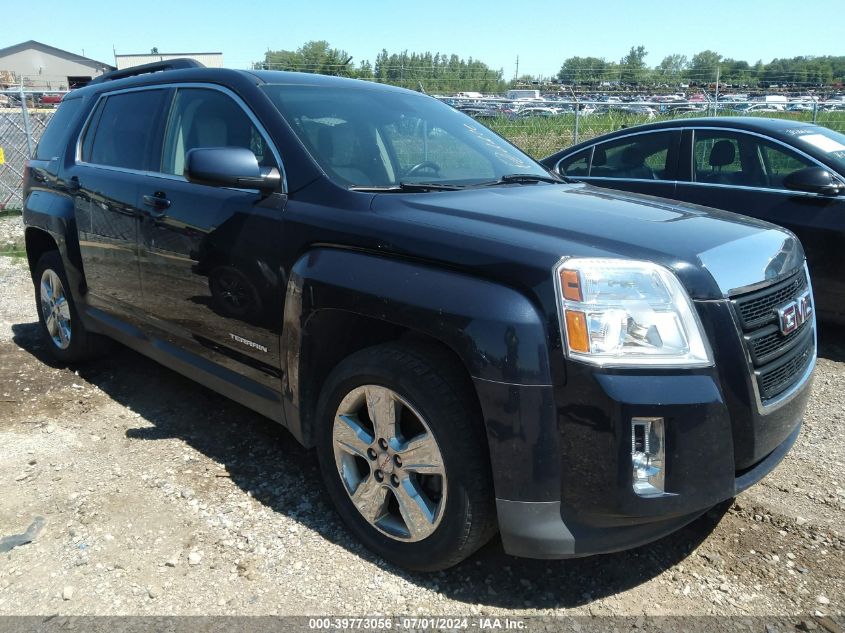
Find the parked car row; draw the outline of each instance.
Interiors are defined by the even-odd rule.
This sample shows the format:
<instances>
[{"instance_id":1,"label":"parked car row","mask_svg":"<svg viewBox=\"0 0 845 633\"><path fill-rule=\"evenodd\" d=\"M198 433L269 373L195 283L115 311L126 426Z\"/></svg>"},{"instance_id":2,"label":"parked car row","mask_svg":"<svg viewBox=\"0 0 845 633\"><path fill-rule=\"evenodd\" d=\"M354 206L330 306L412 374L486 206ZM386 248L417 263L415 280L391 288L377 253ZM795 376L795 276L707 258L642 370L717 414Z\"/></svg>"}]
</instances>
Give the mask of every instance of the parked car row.
<instances>
[{"instance_id":1,"label":"parked car row","mask_svg":"<svg viewBox=\"0 0 845 633\"><path fill-rule=\"evenodd\" d=\"M25 92L24 96L27 106L35 108L40 107L56 107L61 101L65 93L61 92ZM22 99L20 91L8 90L10 91L0 92L0 107L20 107Z\"/></svg>"}]
</instances>

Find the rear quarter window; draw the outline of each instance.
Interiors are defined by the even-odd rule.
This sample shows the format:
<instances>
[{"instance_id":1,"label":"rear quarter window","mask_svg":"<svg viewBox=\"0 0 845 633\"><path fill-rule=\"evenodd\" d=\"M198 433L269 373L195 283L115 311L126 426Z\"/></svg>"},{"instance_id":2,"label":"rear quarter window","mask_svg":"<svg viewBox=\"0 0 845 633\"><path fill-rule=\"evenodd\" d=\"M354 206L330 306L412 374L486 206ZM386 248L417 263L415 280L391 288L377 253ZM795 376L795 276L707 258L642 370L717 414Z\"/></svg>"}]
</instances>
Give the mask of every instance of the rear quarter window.
<instances>
[{"instance_id":1,"label":"rear quarter window","mask_svg":"<svg viewBox=\"0 0 845 633\"><path fill-rule=\"evenodd\" d=\"M57 158L62 154L70 128L75 121L83 101L82 97L74 99L66 99L61 103L48 124L36 147L35 156L37 160L50 161Z\"/></svg>"},{"instance_id":2,"label":"rear quarter window","mask_svg":"<svg viewBox=\"0 0 845 633\"><path fill-rule=\"evenodd\" d=\"M154 165L156 170L160 161L161 122L163 106L168 93L165 89L151 89L109 95L98 105L97 110L89 125L82 143L82 161L90 164L138 170L148 170Z\"/></svg>"}]
</instances>

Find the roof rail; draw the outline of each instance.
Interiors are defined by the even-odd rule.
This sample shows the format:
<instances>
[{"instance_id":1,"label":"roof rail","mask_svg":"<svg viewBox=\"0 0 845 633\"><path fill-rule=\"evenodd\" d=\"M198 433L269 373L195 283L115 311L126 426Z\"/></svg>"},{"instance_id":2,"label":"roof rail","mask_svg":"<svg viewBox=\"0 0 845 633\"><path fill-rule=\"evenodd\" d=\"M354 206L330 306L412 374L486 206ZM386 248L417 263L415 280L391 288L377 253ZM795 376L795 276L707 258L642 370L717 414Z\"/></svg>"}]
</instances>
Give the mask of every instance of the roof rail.
<instances>
[{"instance_id":1,"label":"roof rail","mask_svg":"<svg viewBox=\"0 0 845 633\"><path fill-rule=\"evenodd\" d=\"M205 68L203 64L191 58L175 58L177 59L165 60L131 67L119 70L111 71L93 79L88 85L102 83L108 81L150 73L163 71L193 68Z\"/></svg>"}]
</instances>

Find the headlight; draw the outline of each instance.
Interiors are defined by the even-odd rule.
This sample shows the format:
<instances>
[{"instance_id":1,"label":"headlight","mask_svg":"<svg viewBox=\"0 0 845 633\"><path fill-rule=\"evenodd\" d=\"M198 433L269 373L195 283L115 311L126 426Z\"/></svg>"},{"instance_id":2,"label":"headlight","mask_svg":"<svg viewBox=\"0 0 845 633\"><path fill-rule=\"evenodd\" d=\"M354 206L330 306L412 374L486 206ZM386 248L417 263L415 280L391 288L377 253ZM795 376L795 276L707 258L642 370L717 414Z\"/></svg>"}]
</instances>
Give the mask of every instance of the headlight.
<instances>
[{"instance_id":1,"label":"headlight","mask_svg":"<svg viewBox=\"0 0 845 633\"><path fill-rule=\"evenodd\" d=\"M569 357L598 365L655 366L676 366L695 367L712 365L712 355L691 301L675 275L664 267L648 262L597 258L565 259L555 267L554 275L560 306L561 325Z\"/></svg>"}]
</instances>

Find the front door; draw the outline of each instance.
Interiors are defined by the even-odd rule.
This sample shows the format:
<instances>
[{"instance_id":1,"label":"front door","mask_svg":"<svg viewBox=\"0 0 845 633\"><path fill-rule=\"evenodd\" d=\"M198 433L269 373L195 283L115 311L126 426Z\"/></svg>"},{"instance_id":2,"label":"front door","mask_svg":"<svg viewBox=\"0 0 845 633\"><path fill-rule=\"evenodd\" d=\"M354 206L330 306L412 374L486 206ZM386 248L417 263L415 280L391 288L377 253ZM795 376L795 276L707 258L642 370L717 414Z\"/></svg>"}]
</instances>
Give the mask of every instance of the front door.
<instances>
[{"instance_id":1,"label":"front door","mask_svg":"<svg viewBox=\"0 0 845 633\"><path fill-rule=\"evenodd\" d=\"M214 88L177 88L165 131L159 174L146 176L139 190L139 203L145 210L140 226L140 268L146 311L162 335L186 349L274 389L279 389L279 342L282 320L282 304L286 283L282 278L279 251L284 195L276 194L266 196L252 190L208 186L190 183L182 176L187 151L202 147L245 147L253 150L262 166L279 166L266 134L235 96Z\"/></svg>"}]
</instances>

